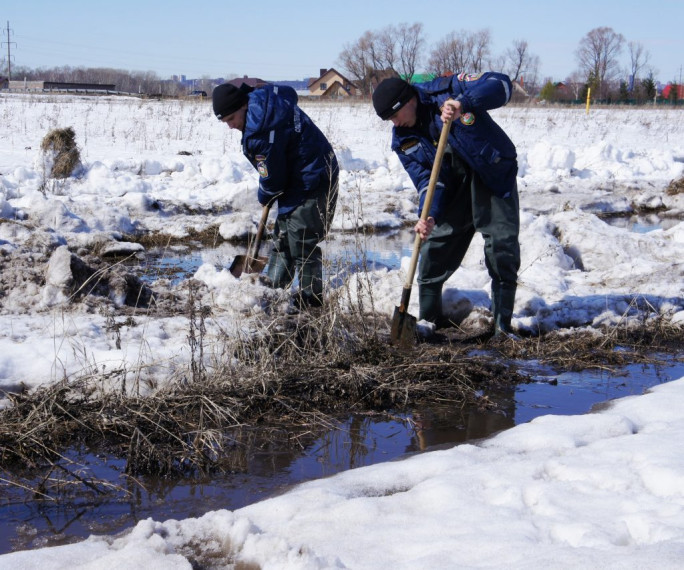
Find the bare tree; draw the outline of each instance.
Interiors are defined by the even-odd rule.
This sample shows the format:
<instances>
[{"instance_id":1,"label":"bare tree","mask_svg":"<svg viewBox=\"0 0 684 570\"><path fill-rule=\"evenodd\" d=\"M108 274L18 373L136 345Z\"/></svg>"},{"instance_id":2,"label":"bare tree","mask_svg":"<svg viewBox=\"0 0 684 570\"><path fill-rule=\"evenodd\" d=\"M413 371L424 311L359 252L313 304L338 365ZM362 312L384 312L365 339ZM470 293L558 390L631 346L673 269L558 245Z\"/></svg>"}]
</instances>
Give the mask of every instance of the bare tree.
<instances>
[{"instance_id":1,"label":"bare tree","mask_svg":"<svg viewBox=\"0 0 684 570\"><path fill-rule=\"evenodd\" d=\"M396 29L392 26L388 26L374 33L375 41L376 65L381 66L386 69L396 70L397 64Z\"/></svg>"},{"instance_id":2,"label":"bare tree","mask_svg":"<svg viewBox=\"0 0 684 570\"><path fill-rule=\"evenodd\" d=\"M397 46L399 54L399 62L401 73L408 79L412 79L415 74L422 55L422 50L425 43L422 23L416 23L409 25L404 23L398 26L396 32Z\"/></svg>"},{"instance_id":3,"label":"bare tree","mask_svg":"<svg viewBox=\"0 0 684 570\"><path fill-rule=\"evenodd\" d=\"M648 64L650 60L650 54L640 42L632 41L628 43L628 47L630 58L630 73L634 85L637 85L640 73Z\"/></svg>"},{"instance_id":4,"label":"bare tree","mask_svg":"<svg viewBox=\"0 0 684 570\"><path fill-rule=\"evenodd\" d=\"M373 32L367 31L353 44L346 44L339 56L339 61L341 65L350 76L361 88L364 93L370 93L370 72L377 63L377 59L374 46L375 40Z\"/></svg>"},{"instance_id":5,"label":"bare tree","mask_svg":"<svg viewBox=\"0 0 684 570\"><path fill-rule=\"evenodd\" d=\"M595 82L599 97L603 97L607 94L610 81L616 78L619 71L619 63L618 59L624 43L624 37L609 27L599 27L590 31L580 42L576 55L581 70Z\"/></svg>"},{"instance_id":6,"label":"bare tree","mask_svg":"<svg viewBox=\"0 0 684 570\"><path fill-rule=\"evenodd\" d=\"M472 34L473 70L478 72L483 71L484 65L490 55L491 37L490 30L484 29Z\"/></svg>"},{"instance_id":7,"label":"bare tree","mask_svg":"<svg viewBox=\"0 0 684 570\"><path fill-rule=\"evenodd\" d=\"M539 64L539 57L530 53L529 49L528 42L524 40L515 40L512 47L508 48L505 53L505 65L504 70L509 77L514 81L518 81L522 76L529 75L529 80L535 79L538 72Z\"/></svg>"},{"instance_id":8,"label":"bare tree","mask_svg":"<svg viewBox=\"0 0 684 570\"><path fill-rule=\"evenodd\" d=\"M481 71L486 58L489 54L491 37L488 29L477 32L472 32L465 30L457 32L451 32L436 44L429 57L428 65L433 72L440 75L470 71L474 72Z\"/></svg>"},{"instance_id":9,"label":"bare tree","mask_svg":"<svg viewBox=\"0 0 684 570\"><path fill-rule=\"evenodd\" d=\"M515 40L512 46L505 51L504 55L490 65L491 69L501 71L509 76L513 82L519 84L523 92L530 94L537 90L540 62L538 57L530 52L528 42L524 40Z\"/></svg>"},{"instance_id":10,"label":"bare tree","mask_svg":"<svg viewBox=\"0 0 684 570\"><path fill-rule=\"evenodd\" d=\"M580 94L586 83L586 81L581 71L575 71L566 78L565 82L569 89L571 90L575 100L580 99Z\"/></svg>"},{"instance_id":11,"label":"bare tree","mask_svg":"<svg viewBox=\"0 0 684 570\"><path fill-rule=\"evenodd\" d=\"M396 75L402 75L410 79L415 74L424 41L423 29L422 24L417 23L410 25L388 26L378 31L366 31L354 44L346 44L338 58L341 65L353 80L359 84L365 93L370 93L372 76L378 72L390 72Z\"/></svg>"},{"instance_id":12,"label":"bare tree","mask_svg":"<svg viewBox=\"0 0 684 570\"><path fill-rule=\"evenodd\" d=\"M456 33L452 32L444 38L439 40L431 52L428 61L428 65L431 71L440 76L448 73L452 73L459 67L453 62L454 58L454 50L457 40Z\"/></svg>"},{"instance_id":13,"label":"bare tree","mask_svg":"<svg viewBox=\"0 0 684 570\"><path fill-rule=\"evenodd\" d=\"M489 70L497 72L509 74L507 71L508 62L506 54L501 54L491 58L489 64Z\"/></svg>"}]
</instances>

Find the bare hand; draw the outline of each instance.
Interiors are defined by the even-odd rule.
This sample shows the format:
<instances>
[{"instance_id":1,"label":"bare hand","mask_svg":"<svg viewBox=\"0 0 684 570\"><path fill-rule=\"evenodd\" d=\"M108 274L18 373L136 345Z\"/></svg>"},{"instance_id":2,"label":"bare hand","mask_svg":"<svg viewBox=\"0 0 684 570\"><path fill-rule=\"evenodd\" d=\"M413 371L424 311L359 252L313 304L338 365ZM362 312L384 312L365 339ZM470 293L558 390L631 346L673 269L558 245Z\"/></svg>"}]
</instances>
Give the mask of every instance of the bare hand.
<instances>
[{"instance_id":1,"label":"bare hand","mask_svg":"<svg viewBox=\"0 0 684 570\"><path fill-rule=\"evenodd\" d=\"M419 234L422 241L424 241L428 238L435 226L435 220L431 217L429 217L425 220L421 218L416 224L414 228L415 232Z\"/></svg>"},{"instance_id":2,"label":"bare hand","mask_svg":"<svg viewBox=\"0 0 684 570\"><path fill-rule=\"evenodd\" d=\"M451 99L447 99L443 105L442 109L441 118L443 122L453 121L459 118L462 114L463 109L460 101Z\"/></svg>"}]
</instances>

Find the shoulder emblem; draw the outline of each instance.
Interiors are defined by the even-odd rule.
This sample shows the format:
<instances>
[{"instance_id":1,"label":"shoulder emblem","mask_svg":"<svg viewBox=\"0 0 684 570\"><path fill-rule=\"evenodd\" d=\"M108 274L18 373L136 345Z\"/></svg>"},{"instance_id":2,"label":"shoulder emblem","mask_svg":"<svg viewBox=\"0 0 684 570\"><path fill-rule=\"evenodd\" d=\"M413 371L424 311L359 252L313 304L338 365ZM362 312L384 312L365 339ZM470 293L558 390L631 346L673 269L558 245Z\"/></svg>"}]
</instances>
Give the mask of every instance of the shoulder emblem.
<instances>
[{"instance_id":1,"label":"shoulder emblem","mask_svg":"<svg viewBox=\"0 0 684 570\"><path fill-rule=\"evenodd\" d=\"M474 74L470 74L463 72L458 75L458 80L461 81L467 81L465 82L478 80L482 75L482 73Z\"/></svg>"},{"instance_id":2,"label":"shoulder emblem","mask_svg":"<svg viewBox=\"0 0 684 570\"><path fill-rule=\"evenodd\" d=\"M468 112L460 116L460 120L462 124L466 126L470 126L474 124L475 120L475 116L472 112Z\"/></svg>"}]
</instances>

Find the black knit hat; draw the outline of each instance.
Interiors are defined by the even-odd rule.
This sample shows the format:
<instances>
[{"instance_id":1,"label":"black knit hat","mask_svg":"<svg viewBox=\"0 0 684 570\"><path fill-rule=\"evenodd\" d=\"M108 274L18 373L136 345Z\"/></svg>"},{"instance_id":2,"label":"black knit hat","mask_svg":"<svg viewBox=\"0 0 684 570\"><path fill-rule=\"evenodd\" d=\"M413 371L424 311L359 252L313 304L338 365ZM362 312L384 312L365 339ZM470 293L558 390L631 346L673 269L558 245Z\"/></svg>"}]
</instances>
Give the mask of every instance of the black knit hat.
<instances>
[{"instance_id":1,"label":"black knit hat","mask_svg":"<svg viewBox=\"0 0 684 570\"><path fill-rule=\"evenodd\" d=\"M376 112L381 119L387 120L404 106L416 93L414 88L407 82L397 77L393 77L382 80L373 93L372 98L374 107Z\"/></svg>"},{"instance_id":2,"label":"black knit hat","mask_svg":"<svg viewBox=\"0 0 684 570\"><path fill-rule=\"evenodd\" d=\"M243 82L239 88L234 85L227 83L218 86L214 89L212 94L213 110L216 116L219 120L233 113L242 107L248 100L248 94L254 89Z\"/></svg>"}]
</instances>

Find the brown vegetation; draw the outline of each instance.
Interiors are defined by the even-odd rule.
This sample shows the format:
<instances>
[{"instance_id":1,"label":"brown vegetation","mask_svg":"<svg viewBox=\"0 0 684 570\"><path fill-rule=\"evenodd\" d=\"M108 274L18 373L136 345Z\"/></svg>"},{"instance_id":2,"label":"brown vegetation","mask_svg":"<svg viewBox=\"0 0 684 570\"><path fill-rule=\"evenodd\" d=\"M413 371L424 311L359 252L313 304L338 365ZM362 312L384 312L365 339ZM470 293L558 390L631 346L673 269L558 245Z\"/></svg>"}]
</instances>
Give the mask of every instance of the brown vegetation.
<instances>
[{"instance_id":1,"label":"brown vegetation","mask_svg":"<svg viewBox=\"0 0 684 570\"><path fill-rule=\"evenodd\" d=\"M665 190L666 194L672 196L684 193L684 177L677 180L672 180Z\"/></svg>"},{"instance_id":2,"label":"brown vegetation","mask_svg":"<svg viewBox=\"0 0 684 570\"><path fill-rule=\"evenodd\" d=\"M41 149L46 155L51 154L53 161L50 173L50 178L62 179L70 177L74 171L80 164L80 153L76 144L75 131L70 127L59 129L54 129L47 134L43 139L41 143Z\"/></svg>"}]
</instances>

